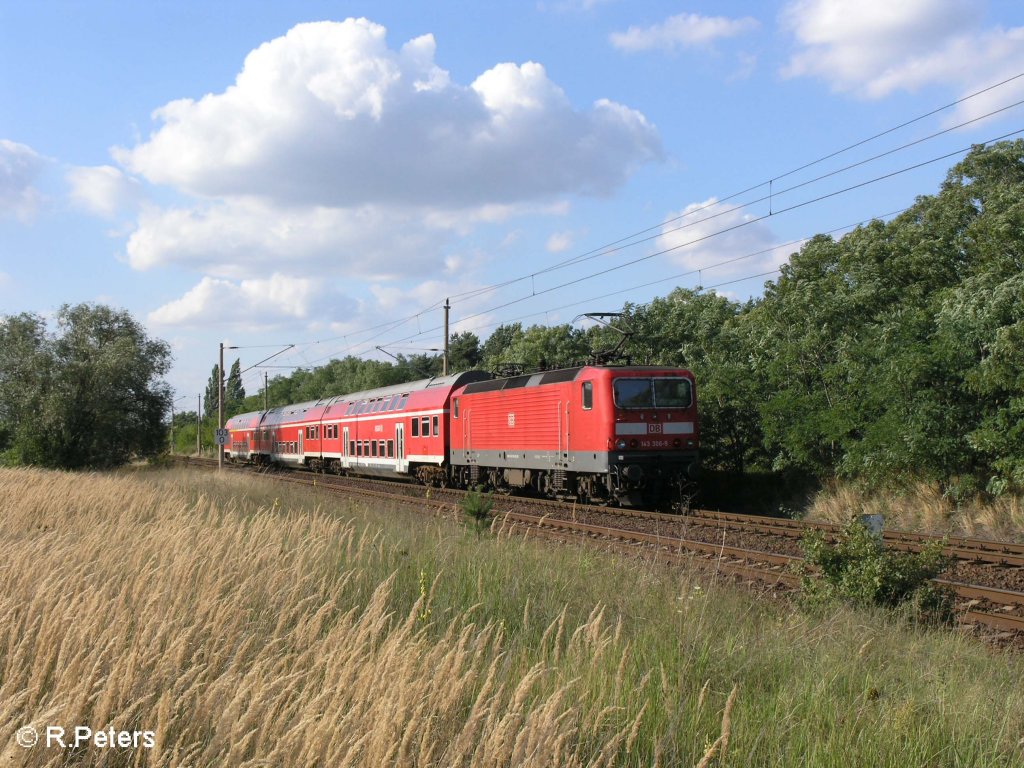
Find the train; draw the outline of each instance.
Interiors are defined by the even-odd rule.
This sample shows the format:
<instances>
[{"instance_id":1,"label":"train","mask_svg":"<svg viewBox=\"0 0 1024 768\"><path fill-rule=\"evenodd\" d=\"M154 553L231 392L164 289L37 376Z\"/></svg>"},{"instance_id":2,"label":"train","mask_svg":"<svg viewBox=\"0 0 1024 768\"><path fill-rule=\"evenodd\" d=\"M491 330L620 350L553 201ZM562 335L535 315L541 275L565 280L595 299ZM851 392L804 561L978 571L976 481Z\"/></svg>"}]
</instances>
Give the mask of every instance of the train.
<instances>
[{"instance_id":1,"label":"train","mask_svg":"<svg viewBox=\"0 0 1024 768\"><path fill-rule=\"evenodd\" d=\"M236 415L226 423L230 439L223 452L228 461L299 467L321 472L412 479L431 486L469 488L628 507L683 508L692 496L699 470L699 431L695 379L688 369L654 366L583 365L508 377L475 370Z\"/></svg>"}]
</instances>

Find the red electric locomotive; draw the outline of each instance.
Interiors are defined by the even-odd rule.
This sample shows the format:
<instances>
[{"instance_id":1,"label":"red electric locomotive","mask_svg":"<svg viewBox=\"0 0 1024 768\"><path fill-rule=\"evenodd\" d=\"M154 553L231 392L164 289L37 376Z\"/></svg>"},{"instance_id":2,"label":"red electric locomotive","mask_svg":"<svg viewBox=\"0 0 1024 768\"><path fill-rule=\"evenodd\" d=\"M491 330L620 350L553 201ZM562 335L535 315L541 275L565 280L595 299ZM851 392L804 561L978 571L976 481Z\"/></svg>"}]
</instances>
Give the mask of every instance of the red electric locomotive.
<instances>
[{"instance_id":1,"label":"red electric locomotive","mask_svg":"<svg viewBox=\"0 0 1024 768\"><path fill-rule=\"evenodd\" d=\"M639 506L686 502L688 488L697 477L699 436L694 379L689 371L675 368L586 366L468 384L452 393L450 470L455 484L465 488L480 483L498 490L527 489L546 496Z\"/></svg>"}]
</instances>

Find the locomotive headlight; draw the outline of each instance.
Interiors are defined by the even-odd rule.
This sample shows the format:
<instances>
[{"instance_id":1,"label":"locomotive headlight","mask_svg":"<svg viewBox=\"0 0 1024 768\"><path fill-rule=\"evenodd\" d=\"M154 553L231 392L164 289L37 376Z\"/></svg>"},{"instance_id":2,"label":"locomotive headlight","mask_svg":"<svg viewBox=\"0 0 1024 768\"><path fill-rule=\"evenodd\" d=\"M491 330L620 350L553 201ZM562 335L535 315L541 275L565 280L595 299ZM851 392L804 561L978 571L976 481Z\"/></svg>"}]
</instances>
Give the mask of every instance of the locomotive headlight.
<instances>
[{"instance_id":1,"label":"locomotive headlight","mask_svg":"<svg viewBox=\"0 0 1024 768\"><path fill-rule=\"evenodd\" d=\"M625 449L627 444L625 440L621 439L616 442L616 448L620 450L621 450Z\"/></svg>"}]
</instances>

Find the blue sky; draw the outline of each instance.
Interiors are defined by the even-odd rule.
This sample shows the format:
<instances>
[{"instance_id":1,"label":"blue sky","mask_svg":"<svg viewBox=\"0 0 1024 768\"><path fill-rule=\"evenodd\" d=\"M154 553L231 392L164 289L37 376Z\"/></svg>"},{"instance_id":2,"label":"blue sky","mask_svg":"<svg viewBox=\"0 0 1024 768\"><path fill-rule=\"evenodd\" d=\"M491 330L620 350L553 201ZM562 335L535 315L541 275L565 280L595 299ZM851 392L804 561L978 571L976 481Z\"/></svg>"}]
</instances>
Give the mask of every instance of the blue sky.
<instances>
[{"instance_id":1,"label":"blue sky","mask_svg":"<svg viewBox=\"0 0 1024 768\"><path fill-rule=\"evenodd\" d=\"M817 0L681 3L551 0L537 3L273 2L0 2L0 313L53 312L63 303L101 302L128 309L175 352L171 382L187 407L204 387L220 341L237 346L244 368L294 342L274 363L306 366L347 354L378 357L377 344L397 354L441 346L441 303L452 296L452 331L472 330L483 338L500 322L558 323L699 284L736 298L756 296L800 239L899 211L935 189L962 149L1024 127L1024 91L1024 76L974 97L973 93L1024 73L1024 7L1019 2L962 0ZM963 102L796 173L792 170L969 95ZM244 383L254 393L263 375L253 368Z\"/></svg>"}]
</instances>

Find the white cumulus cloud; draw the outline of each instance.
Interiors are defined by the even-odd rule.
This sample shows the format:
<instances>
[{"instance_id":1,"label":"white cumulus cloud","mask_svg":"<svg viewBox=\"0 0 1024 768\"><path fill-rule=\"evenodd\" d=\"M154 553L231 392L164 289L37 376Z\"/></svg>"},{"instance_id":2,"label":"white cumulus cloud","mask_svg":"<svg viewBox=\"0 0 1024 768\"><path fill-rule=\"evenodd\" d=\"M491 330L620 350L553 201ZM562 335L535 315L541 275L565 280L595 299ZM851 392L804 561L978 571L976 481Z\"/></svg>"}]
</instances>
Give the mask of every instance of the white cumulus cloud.
<instances>
[{"instance_id":1,"label":"white cumulus cloud","mask_svg":"<svg viewBox=\"0 0 1024 768\"><path fill-rule=\"evenodd\" d=\"M797 0L784 7L781 20L796 38L797 48L781 71L784 77L810 76L822 79L835 90L867 98L881 98L901 90L910 91L933 84L954 86L963 94L988 86L1024 71L1024 28L983 27L985 4L970 0ZM1024 96L1024 82L1019 81L959 106L956 120L976 117Z\"/></svg>"},{"instance_id":2,"label":"white cumulus cloud","mask_svg":"<svg viewBox=\"0 0 1024 768\"><path fill-rule=\"evenodd\" d=\"M426 226L415 214L369 206L343 209L318 206L281 208L260 200L239 198L204 206L173 208L146 208L140 215L138 228L129 237L126 249L130 266L140 270L175 264L220 276L237 278L282 267L362 279L385 279L400 274L416 274L429 269L436 263L444 231Z\"/></svg>"},{"instance_id":3,"label":"white cumulus cloud","mask_svg":"<svg viewBox=\"0 0 1024 768\"><path fill-rule=\"evenodd\" d=\"M0 139L0 215L10 214L25 222L33 216L42 200L42 194L32 185L48 161L28 146L5 139Z\"/></svg>"},{"instance_id":4,"label":"white cumulus cloud","mask_svg":"<svg viewBox=\"0 0 1024 768\"><path fill-rule=\"evenodd\" d=\"M559 253L567 250L573 245L573 236L571 232L558 232L552 234L548 239L545 246L547 251L551 253Z\"/></svg>"},{"instance_id":5,"label":"white cumulus cloud","mask_svg":"<svg viewBox=\"0 0 1024 768\"><path fill-rule=\"evenodd\" d=\"M190 326L199 327L214 324L230 327L234 326L249 329L306 321L323 309L324 300L329 292L323 281L280 274L273 274L267 278L236 281L205 277L181 298L170 302L149 313L148 321L156 325Z\"/></svg>"},{"instance_id":6,"label":"white cumulus cloud","mask_svg":"<svg viewBox=\"0 0 1024 768\"><path fill-rule=\"evenodd\" d=\"M177 264L203 273L210 278L179 301L156 310L162 323L192 316L184 310L214 290L224 291L256 273L314 274L366 283L419 280L444 272L453 238L471 233L478 226L525 215L559 215L572 195L610 195L640 165L663 157L658 133L640 112L605 98L578 109L538 62L498 63L467 84L457 84L435 60L436 44L431 34L418 37L395 49L389 47L384 27L364 19L301 24L250 52L234 82L220 92L172 101L154 111L155 130L135 146L115 148L112 155L129 174L171 188L187 198L173 207L143 206L125 248L129 264L138 270Z\"/></svg>"},{"instance_id":7,"label":"white cumulus cloud","mask_svg":"<svg viewBox=\"0 0 1024 768\"><path fill-rule=\"evenodd\" d=\"M624 180L637 165L660 156L658 135L640 113L603 100L586 110L576 110L539 63L499 64L479 76L469 87L458 85L434 62L435 42L429 34L410 41L396 51L387 46L384 28L362 18L343 21L301 24L250 53L237 80L222 93L171 102L153 113L160 126L144 143L115 150L115 157L132 172L193 194L214 197L237 195L258 196L282 204L345 206L372 204L464 207L526 200L563 193L608 193Z\"/></svg>"},{"instance_id":8,"label":"white cumulus cloud","mask_svg":"<svg viewBox=\"0 0 1024 768\"><path fill-rule=\"evenodd\" d=\"M136 207L141 201L143 194L141 184L118 169L108 165L88 167L73 167L67 171L66 178L71 187L71 198L78 205L98 215L110 218L115 216L121 211Z\"/></svg>"},{"instance_id":9,"label":"white cumulus cloud","mask_svg":"<svg viewBox=\"0 0 1024 768\"><path fill-rule=\"evenodd\" d=\"M662 22L645 27L631 26L624 32L615 32L610 35L610 42L614 47L627 52L633 52L657 49L671 50L679 48L688 48L708 45L716 40L733 37L752 31L759 26L759 22L750 16L736 19L719 16L712 17L689 13L682 13L668 18Z\"/></svg>"},{"instance_id":10,"label":"white cumulus cloud","mask_svg":"<svg viewBox=\"0 0 1024 768\"><path fill-rule=\"evenodd\" d=\"M669 214L656 244L660 251L671 249L669 256L675 263L688 270L700 270L699 281L706 286L731 278L759 274L784 263L798 247L775 248L779 240L767 225L728 203L719 203L716 197L686 206L680 211Z\"/></svg>"}]
</instances>

